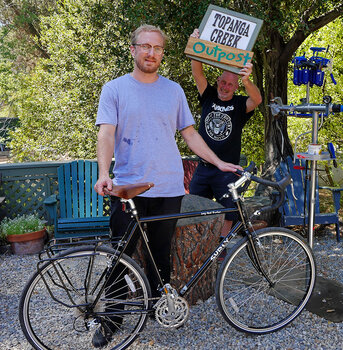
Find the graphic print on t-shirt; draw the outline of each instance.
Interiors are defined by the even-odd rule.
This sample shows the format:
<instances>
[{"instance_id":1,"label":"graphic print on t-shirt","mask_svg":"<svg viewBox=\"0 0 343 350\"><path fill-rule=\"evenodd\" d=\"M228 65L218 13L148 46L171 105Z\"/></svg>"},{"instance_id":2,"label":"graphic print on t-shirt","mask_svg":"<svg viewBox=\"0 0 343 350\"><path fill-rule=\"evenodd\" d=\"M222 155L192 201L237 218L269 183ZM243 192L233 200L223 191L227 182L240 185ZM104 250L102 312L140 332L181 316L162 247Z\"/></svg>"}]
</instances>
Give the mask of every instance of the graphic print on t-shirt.
<instances>
[{"instance_id":1,"label":"graphic print on t-shirt","mask_svg":"<svg viewBox=\"0 0 343 350\"><path fill-rule=\"evenodd\" d=\"M205 121L205 126L206 132L210 138L211 138L216 141L221 141L226 139L230 136L232 129L232 124L230 116L224 113L220 112L211 112L206 116Z\"/></svg>"}]
</instances>

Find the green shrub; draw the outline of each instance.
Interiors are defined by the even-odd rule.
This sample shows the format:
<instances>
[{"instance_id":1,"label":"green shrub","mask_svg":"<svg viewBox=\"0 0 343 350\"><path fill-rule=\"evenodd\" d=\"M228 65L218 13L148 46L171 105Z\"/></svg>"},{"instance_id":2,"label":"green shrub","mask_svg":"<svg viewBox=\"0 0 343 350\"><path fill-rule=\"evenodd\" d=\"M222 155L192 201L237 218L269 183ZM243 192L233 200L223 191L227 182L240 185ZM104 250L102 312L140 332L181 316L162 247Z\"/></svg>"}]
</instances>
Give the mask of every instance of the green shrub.
<instances>
[{"instance_id":1,"label":"green shrub","mask_svg":"<svg viewBox=\"0 0 343 350\"><path fill-rule=\"evenodd\" d=\"M0 237L5 240L8 235L15 235L38 231L43 229L45 222L41 220L38 216L34 214L26 215L17 216L16 218L12 219L5 217L2 221L0 225Z\"/></svg>"}]
</instances>

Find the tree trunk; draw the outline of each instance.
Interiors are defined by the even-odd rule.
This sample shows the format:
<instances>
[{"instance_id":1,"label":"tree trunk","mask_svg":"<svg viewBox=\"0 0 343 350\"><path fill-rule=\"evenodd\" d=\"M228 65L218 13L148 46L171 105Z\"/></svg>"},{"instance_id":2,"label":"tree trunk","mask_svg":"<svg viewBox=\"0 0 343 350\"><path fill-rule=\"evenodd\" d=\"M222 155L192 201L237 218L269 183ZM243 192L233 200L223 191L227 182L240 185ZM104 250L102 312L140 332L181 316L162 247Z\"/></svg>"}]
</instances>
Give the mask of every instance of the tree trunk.
<instances>
[{"instance_id":1,"label":"tree trunk","mask_svg":"<svg viewBox=\"0 0 343 350\"><path fill-rule=\"evenodd\" d=\"M293 156L292 146L287 133L287 116L283 115L273 116L268 106L273 98L280 97L284 105L287 103L288 59L282 58L286 56L282 54L283 47L281 38L275 32L273 41L274 47L266 52L257 52L256 57L256 69L261 71L256 75L257 81L257 85L262 92L264 103L260 108L265 118L264 143L265 141L265 161L263 169L263 177L271 179L281 159L285 159L288 156ZM269 195L269 192L263 186L257 186L256 195Z\"/></svg>"}]
</instances>

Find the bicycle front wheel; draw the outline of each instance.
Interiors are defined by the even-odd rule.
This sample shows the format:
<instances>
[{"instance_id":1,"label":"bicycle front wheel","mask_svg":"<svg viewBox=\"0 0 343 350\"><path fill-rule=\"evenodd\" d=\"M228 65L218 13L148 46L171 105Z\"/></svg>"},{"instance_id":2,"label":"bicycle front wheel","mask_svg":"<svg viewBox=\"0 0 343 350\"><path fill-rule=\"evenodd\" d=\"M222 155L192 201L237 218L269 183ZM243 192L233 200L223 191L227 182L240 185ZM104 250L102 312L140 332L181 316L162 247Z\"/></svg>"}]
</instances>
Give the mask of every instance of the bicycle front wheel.
<instances>
[{"instance_id":1,"label":"bicycle front wheel","mask_svg":"<svg viewBox=\"0 0 343 350\"><path fill-rule=\"evenodd\" d=\"M151 291L146 277L137 263L124 254L115 269L118 273L110 278L109 272L117 258L113 249L105 247L86 246L67 250L44 263L33 275L25 287L22 294L19 307L19 317L22 329L30 344L36 349L73 349L88 349L93 348L94 333L106 328L107 336L111 330L108 344L102 349L125 349L132 343L144 327L147 319L147 312L150 308Z\"/></svg>"},{"instance_id":2,"label":"bicycle front wheel","mask_svg":"<svg viewBox=\"0 0 343 350\"><path fill-rule=\"evenodd\" d=\"M238 330L249 333L264 334L278 330L287 325L299 315L308 301L314 288L316 268L314 258L310 248L299 235L287 229L279 228L266 228L257 231L258 241L255 245L260 263L267 277L263 276L252 256L249 242L247 236L240 240L229 252L221 266L216 283L216 299L219 309L225 320Z\"/></svg>"}]
</instances>

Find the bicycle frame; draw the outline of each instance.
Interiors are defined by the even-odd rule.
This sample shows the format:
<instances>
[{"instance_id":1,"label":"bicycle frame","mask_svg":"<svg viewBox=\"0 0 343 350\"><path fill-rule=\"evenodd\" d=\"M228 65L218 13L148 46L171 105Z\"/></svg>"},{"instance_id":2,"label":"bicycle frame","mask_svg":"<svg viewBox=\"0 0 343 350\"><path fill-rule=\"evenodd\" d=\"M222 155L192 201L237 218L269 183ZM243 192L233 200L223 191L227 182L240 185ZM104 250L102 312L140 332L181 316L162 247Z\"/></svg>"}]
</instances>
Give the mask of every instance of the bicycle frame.
<instances>
[{"instance_id":1,"label":"bicycle frame","mask_svg":"<svg viewBox=\"0 0 343 350\"><path fill-rule=\"evenodd\" d=\"M147 236L142 226L143 223L155 222L165 220L181 219L186 218L203 216L223 214L231 212L239 212L241 217L241 221L238 221L235 225L209 256L192 278L178 291L180 296L184 296L200 279L217 259L222 251L227 247L229 243L243 227L245 234L250 235L247 224L248 222L240 200L237 201L237 208L222 208L189 212L145 217L139 218L134 204L132 200L121 200L130 205L133 218L128 227L129 228L122 238L120 242L125 242L124 245L117 248L118 256L117 262L121 257L121 256L125 251L127 246L132 238L136 229L138 228L148 254L148 258L152 264L154 272L158 278L161 287L164 285L150 249ZM256 262L255 252L253 249L253 257ZM115 271L116 264L115 264L112 271Z\"/></svg>"},{"instance_id":2,"label":"bicycle frame","mask_svg":"<svg viewBox=\"0 0 343 350\"><path fill-rule=\"evenodd\" d=\"M128 245L135 233L136 229L138 229L148 253L148 258L151 262L153 267L153 271L158 279L162 293L164 284L161 277L153 257L150 249L147 235L142 226L142 224L159 221L180 219L194 217L223 214L238 211L241 219L235 225L209 256L203 264L190 280L179 291L180 296L185 295L200 279L217 259L222 251L228 246L230 241L241 231L248 237L248 254L256 270L264 276L271 286L274 285L261 265L255 246L255 237L254 230L249 231L252 225L247 213L242 199L238 193L238 188L246 183L253 176L249 173L242 173L242 176L234 183L228 185L229 191L238 208L222 208L196 211L145 217L140 218L134 203L132 199L120 199L124 204L129 203L130 209L126 212L131 213L132 219L124 235L120 239L116 248L115 260L109 268L108 273L104 273L101 277L110 280L120 259L125 252ZM98 302L102 293L107 286L106 280L98 292L96 297L92 303L94 305ZM286 186L288 182L284 181L278 185ZM94 247L94 254L96 254L97 244ZM72 307L79 306L72 302ZM68 292L68 288L63 286L66 291ZM267 181L267 184L275 184ZM165 288L164 292L169 293ZM282 198L279 202L281 205ZM254 215L259 212L258 210Z\"/></svg>"},{"instance_id":3,"label":"bicycle frame","mask_svg":"<svg viewBox=\"0 0 343 350\"><path fill-rule=\"evenodd\" d=\"M150 249L147 236L142 226L144 223L203 216L216 215L239 211L242 221L237 222L227 235L218 245L191 279L187 282L185 286L178 291L180 296L184 296L200 279L217 259L222 251L226 248L229 243L244 226L245 232L249 234L246 224L246 220L242 209L242 205L239 200L237 204L238 208L222 208L189 212L145 217L139 218L133 200L121 200L124 202L129 202L133 218L129 224L127 230L122 238L118 242L118 246L116 250L116 260L108 274L107 278L110 278L111 274L115 269L117 264L134 234L137 228L147 250L148 254L148 258L151 262L153 267L153 272L158 278L161 288L164 285ZM55 298L43 276L42 278L52 299L70 308L85 307L88 304L83 304L75 303L69 292L74 287L68 279L64 272L63 268L57 269L61 265L57 262L54 268L59 280L53 280L54 285L58 285L65 290L71 303L69 304ZM41 271L40 265L44 262L60 260L61 258L52 256L48 253L49 258L40 260L37 264L37 270ZM96 298L90 303L94 305L98 302L103 290L107 287L105 282L97 293ZM106 270L99 278L98 285L101 279L106 278ZM68 287L61 276L63 274L66 278L68 283ZM88 273L87 272L85 283L86 290L87 286ZM96 254L97 244L94 247L94 254ZM68 257L61 260L73 258ZM87 267L90 271L91 266ZM91 254L83 256L91 256Z\"/></svg>"}]
</instances>

